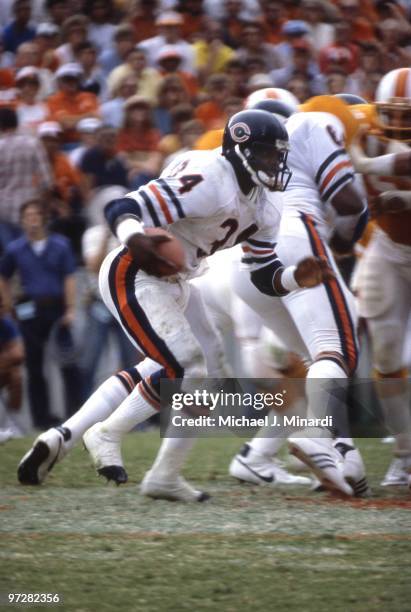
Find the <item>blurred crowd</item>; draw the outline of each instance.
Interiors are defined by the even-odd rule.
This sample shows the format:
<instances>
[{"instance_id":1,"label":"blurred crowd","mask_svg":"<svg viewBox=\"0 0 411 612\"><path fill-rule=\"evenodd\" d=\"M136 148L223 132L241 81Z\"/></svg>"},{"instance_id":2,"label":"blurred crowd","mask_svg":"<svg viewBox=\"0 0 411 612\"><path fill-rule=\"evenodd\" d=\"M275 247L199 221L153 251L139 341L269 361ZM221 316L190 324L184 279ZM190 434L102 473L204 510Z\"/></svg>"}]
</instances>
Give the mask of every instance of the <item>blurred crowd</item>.
<instances>
[{"instance_id":1,"label":"blurred crowd","mask_svg":"<svg viewBox=\"0 0 411 612\"><path fill-rule=\"evenodd\" d=\"M3 368L0 379L10 394L4 399L10 410L17 410L22 393L16 393L16 372L24 360L32 421L36 428L47 429L57 420L50 405L48 382L44 374L45 343L54 340L65 390L67 416L74 412L96 385L96 372L110 333L115 335L122 368L137 361L135 354L99 298L95 278L106 252L116 244L102 221L102 208L108 200L138 187L157 176L177 152L210 146L212 131L221 128L232 114L241 110L245 96L264 87L282 87L293 93L301 103L315 94L354 93L372 102L377 84L388 70L411 65L411 1L361 0L15 0L2 0L0 7L0 211L0 272L3 315L12 313L15 320L7 319L0 337L0 354L15 355ZM70 331L80 303L84 320L83 344L79 352ZM81 271L87 271L86 280L78 282ZM24 352L16 348L21 335ZM34 240L37 249L27 249Z\"/></svg>"}]
</instances>

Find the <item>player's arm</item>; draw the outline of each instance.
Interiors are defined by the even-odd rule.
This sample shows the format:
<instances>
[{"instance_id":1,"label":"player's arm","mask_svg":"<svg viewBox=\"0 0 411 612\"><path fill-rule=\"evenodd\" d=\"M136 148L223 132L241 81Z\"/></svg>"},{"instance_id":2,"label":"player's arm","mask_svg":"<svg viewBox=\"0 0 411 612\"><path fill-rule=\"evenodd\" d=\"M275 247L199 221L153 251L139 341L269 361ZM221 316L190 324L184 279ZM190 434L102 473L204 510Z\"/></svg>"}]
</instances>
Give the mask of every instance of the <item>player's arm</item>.
<instances>
[{"instance_id":1,"label":"player's arm","mask_svg":"<svg viewBox=\"0 0 411 612\"><path fill-rule=\"evenodd\" d=\"M359 185L353 180L341 188L334 196L331 203L337 214L335 221L335 230L330 242L330 246L338 253L347 253L351 251L354 245L361 237L364 231L368 221L368 208L366 198Z\"/></svg>"},{"instance_id":2,"label":"player's arm","mask_svg":"<svg viewBox=\"0 0 411 612\"><path fill-rule=\"evenodd\" d=\"M357 172L364 174L370 174L382 176L411 176L411 152L404 152L387 154L382 156L369 158L357 142L351 145L349 152L355 168Z\"/></svg>"},{"instance_id":3,"label":"player's arm","mask_svg":"<svg viewBox=\"0 0 411 612\"><path fill-rule=\"evenodd\" d=\"M296 289L313 287L335 276L326 261L313 257L306 258L294 266L285 267L275 253L275 243L269 240L262 240L254 236L242 244L243 252L242 264L249 267L251 280L258 290L267 295L274 296L283 296Z\"/></svg>"},{"instance_id":4,"label":"player's arm","mask_svg":"<svg viewBox=\"0 0 411 612\"><path fill-rule=\"evenodd\" d=\"M144 227L167 227L178 221L191 216L199 216L199 210L204 217L212 213L210 207L215 199L204 187L205 183L203 175L197 174L186 174L176 171L175 176L161 176L122 198L111 201L105 208L105 217L112 231L123 244L127 246L140 267L149 274L156 275L160 266L163 273L166 266L169 270L169 274L175 273L178 269L173 263L160 256L157 251L158 245L169 240L166 236L148 236L144 234Z\"/></svg>"},{"instance_id":5,"label":"player's arm","mask_svg":"<svg viewBox=\"0 0 411 612\"><path fill-rule=\"evenodd\" d=\"M374 199L370 205L370 212L373 217L377 217L384 214L396 214L402 212L411 210L411 191L390 190L380 194Z\"/></svg>"}]
</instances>

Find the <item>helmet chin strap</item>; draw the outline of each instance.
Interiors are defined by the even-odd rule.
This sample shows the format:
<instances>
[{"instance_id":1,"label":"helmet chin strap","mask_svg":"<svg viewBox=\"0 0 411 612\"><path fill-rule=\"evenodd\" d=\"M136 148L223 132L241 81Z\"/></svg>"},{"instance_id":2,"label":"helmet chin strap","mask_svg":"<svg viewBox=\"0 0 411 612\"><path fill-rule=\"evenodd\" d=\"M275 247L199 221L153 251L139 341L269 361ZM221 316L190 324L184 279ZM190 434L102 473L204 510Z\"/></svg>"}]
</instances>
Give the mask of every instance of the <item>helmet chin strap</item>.
<instances>
[{"instance_id":1,"label":"helmet chin strap","mask_svg":"<svg viewBox=\"0 0 411 612\"><path fill-rule=\"evenodd\" d=\"M266 174L262 172L254 170L241 150L238 144L234 148L235 152L242 162L242 164L245 169L251 177L252 181L258 186L262 186L270 189L275 185L275 180L270 177ZM260 174L262 175L260 178Z\"/></svg>"}]
</instances>

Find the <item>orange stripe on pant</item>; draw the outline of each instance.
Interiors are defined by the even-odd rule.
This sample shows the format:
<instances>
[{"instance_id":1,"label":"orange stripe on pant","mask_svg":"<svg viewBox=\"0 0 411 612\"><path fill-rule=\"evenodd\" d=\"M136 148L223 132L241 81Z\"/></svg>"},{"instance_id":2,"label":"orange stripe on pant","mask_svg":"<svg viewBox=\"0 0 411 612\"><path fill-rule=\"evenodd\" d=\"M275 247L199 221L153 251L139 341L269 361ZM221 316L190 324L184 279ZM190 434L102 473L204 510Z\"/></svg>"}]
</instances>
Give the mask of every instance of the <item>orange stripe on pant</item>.
<instances>
[{"instance_id":1,"label":"orange stripe on pant","mask_svg":"<svg viewBox=\"0 0 411 612\"><path fill-rule=\"evenodd\" d=\"M173 367L155 345L144 330L128 303L126 288L126 278L128 269L134 262L130 255L123 255L120 259L115 276L115 288L121 313L126 320L129 326L148 356L160 364L164 366L168 377L172 378L176 378L176 373Z\"/></svg>"},{"instance_id":2,"label":"orange stripe on pant","mask_svg":"<svg viewBox=\"0 0 411 612\"><path fill-rule=\"evenodd\" d=\"M354 371L357 361L357 351L355 339L353 335L351 324L350 315L348 311L339 286L337 279L332 279L324 283L331 291L341 322L344 336L346 343L346 348L348 361L348 365L350 372ZM317 231L311 218L307 215L304 216L306 225L315 246L320 257L325 258L328 262L328 256L321 239Z\"/></svg>"}]
</instances>

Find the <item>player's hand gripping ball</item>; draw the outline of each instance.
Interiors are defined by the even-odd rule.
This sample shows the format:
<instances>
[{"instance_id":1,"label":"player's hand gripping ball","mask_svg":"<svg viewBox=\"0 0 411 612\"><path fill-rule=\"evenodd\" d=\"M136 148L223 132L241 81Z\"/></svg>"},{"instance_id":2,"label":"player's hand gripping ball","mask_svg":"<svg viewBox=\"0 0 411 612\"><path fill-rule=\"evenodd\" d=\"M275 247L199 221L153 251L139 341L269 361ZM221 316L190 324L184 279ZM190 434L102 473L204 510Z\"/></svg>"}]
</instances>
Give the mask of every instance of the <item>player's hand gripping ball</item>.
<instances>
[{"instance_id":1,"label":"player's hand gripping ball","mask_svg":"<svg viewBox=\"0 0 411 612\"><path fill-rule=\"evenodd\" d=\"M162 228L146 228L144 234L136 234L131 237L127 244L131 254L137 263L147 274L162 278L184 271L186 264L185 252L182 245L178 239Z\"/></svg>"}]
</instances>

